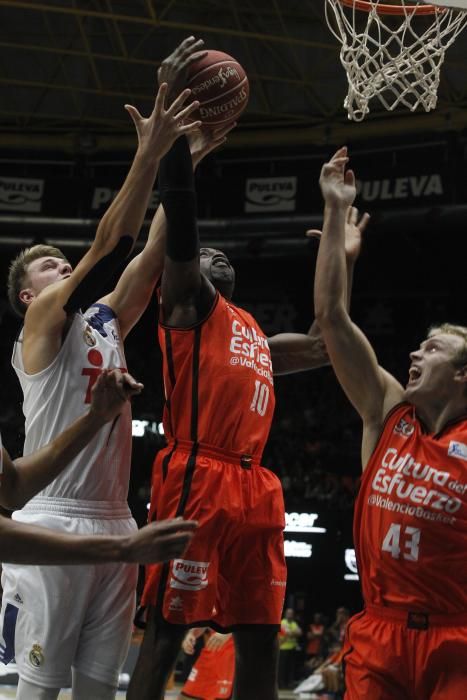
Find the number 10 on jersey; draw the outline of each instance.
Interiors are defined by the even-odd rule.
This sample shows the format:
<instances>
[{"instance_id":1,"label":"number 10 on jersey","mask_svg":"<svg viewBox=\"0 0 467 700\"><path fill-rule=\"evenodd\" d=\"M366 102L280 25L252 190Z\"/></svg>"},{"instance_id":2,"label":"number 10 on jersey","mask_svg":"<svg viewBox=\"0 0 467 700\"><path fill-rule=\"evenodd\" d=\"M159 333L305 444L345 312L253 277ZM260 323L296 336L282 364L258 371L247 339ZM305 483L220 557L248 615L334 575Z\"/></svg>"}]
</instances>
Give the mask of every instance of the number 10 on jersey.
<instances>
[{"instance_id":1,"label":"number 10 on jersey","mask_svg":"<svg viewBox=\"0 0 467 700\"><path fill-rule=\"evenodd\" d=\"M255 386L254 395L250 407L250 411L257 412L260 416L264 416L266 412L269 399L269 386L266 384L258 380L255 380Z\"/></svg>"}]
</instances>

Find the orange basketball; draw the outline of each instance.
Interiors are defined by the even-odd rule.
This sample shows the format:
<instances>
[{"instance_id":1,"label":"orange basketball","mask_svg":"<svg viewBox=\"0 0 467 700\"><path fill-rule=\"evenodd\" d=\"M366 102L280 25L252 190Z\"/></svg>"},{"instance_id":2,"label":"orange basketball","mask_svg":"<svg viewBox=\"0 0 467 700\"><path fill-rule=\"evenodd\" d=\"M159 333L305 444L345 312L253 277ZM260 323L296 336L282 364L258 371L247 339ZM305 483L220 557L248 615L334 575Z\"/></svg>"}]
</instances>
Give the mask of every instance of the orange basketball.
<instances>
[{"instance_id":1,"label":"orange basketball","mask_svg":"<svg viewBox=\"0 0 467 700\"><path fill-rule=\"evenodd\" d=\"M192 91L192 97L200 102L199 110L190 116L195 119L200 119L205 124L211 126L217 126L231 122L237 119L247 105L249 94L249 82L243 67L232 57L222 52L216 51L208 51L205 57L193 63L188 72L187 85Z\"/></svg>"}]
</instances>

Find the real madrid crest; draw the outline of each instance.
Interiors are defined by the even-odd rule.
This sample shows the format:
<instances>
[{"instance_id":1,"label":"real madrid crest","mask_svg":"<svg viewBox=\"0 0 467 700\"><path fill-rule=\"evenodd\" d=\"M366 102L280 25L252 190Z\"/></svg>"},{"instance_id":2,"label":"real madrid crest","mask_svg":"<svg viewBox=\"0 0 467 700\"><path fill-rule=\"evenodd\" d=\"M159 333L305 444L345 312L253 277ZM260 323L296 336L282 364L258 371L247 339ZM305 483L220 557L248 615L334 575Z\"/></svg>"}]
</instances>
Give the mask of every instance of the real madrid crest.
<instances>
[{"instance_id":1,"label":"real madrid crest","mask_svg":"<svg viewBox=\"0 0 467 700\"><path fill-rule=\"evenodd\" d=\"M84 330L83 335L84 340L87 345L91 347L95 346L97 341L94 337L92 329L89 325L87 325Z\"/></svg>"},{"instance_id":2,"label":"real madrid crest","mask_svg":"<svg viewBox=\"0 0 467 700\"><path fill-rule=\"evenodd\" d=\"M34 644L29 654L29 661L34 667L39 668L43 664L44 660L44 656L42 648L39 644Z\"/></svg>"}]
</instances>

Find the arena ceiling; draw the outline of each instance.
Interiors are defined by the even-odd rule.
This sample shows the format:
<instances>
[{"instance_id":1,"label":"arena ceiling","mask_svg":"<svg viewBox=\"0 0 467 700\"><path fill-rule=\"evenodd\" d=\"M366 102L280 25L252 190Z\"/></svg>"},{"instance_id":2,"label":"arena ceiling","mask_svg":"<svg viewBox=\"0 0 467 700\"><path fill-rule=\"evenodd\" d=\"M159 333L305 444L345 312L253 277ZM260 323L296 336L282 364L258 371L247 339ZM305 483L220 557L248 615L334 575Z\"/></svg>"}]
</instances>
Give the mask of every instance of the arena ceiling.
<instances>
[{"instance_id":1,"label":"arena ceiling","mask_svg":"<svg viewBox=\"0 0 467 700\"><path fill-rule=\"evenodd\" d=\"M339 46L326 25L323 0L43 0L0 0L0 140L3 147L66 147L78 140L84 150L105 143L116 148L135 143L132 127L122 104L129 101L143 110L149 107L155 91L156 69L160 61L183 38L191 34L204 38L207 47L225 51L237 57L247 70L251 86L250 104L232 140L232 145L340 141L354 125L349 125L342 106L346 88L345 76L339 61ZM358 138L367 139L397 132L450 130L461 131L467 127L467 29L449 50L443 70L437 110L431 114L388 113L376 105L358 133Z\"/></svg>"}]
</instances>

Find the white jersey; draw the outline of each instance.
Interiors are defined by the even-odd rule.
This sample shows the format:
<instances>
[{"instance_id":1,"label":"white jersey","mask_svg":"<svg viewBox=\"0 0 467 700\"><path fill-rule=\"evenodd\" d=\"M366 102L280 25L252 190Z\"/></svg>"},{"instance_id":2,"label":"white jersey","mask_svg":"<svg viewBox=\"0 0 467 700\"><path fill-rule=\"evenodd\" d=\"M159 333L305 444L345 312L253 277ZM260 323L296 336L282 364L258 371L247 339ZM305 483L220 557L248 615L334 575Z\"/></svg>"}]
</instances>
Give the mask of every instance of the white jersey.
<instances>
[{"instance_id":1,"label":"white jersey","mask_svg":"<svg viewBox=\"0 0 467 700\"><path fill-rule=\"evenodd\" d=\"M76 419L85 413L90 403L92 386L103 369L112 368L127 369L117 317L107 305L95 304L84 314L76 313L59 353L49 367L33 375L25 374L22 355L22 332L14 345L12 363L21 384L24 396L25 434L24 454L28 455L49 442L63 431ZM131 456L131 407L127 401L120 416L111 424L106 424L80 453L53 482L35 497L41 502L46 498L58 498L90 501L125 502L127 498Z\"/></svg>"}]
</instances>

